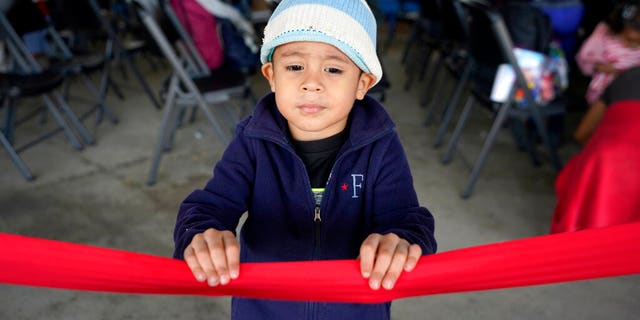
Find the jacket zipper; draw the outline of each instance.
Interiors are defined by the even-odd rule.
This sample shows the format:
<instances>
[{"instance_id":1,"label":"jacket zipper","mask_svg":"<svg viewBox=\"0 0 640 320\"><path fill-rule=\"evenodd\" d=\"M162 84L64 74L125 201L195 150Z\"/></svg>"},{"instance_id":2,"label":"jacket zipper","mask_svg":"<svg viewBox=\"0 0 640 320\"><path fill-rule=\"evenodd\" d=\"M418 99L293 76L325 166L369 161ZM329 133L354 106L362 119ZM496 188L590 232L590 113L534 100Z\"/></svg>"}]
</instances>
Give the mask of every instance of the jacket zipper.
<instances>
[{"instance_id":1,"label":"jacket zipper","mask_svg":"<svg viewBox=\"0 0 640 320\"><path fill-rule=\"evenodd\" d=\"M322 211L321 209L323 200L325 197L326 187L330 182L337 163L343 158L345 154L349 153L350 149L346 151L340 152L333 165L323 191L322 196L318 199L312 189L311 186L309 177L307 175L307 184L308 190L312 191L313 218L314 228L314 238L312 252L312 260L316 260L317 249L320 244L321 236L322 217L321 215ZM312 320L316 318L318 303L314 302L308 302L308 314L307 318ZM303 170L306 174L306 170L302 161L288 145L277 142L279 144L292 152L299 160L302 165Z\"/></svg>"},{"instance_id":2,"label":"jacket zipper","mask_svg":"<svg viewBox=\"0 0 640 320\"><path fill-rule=\"evenodd\" d=\"M322 223L321 210L322 198L324 197L325 189L323 188L318 189L314 188L312 190L314 202L313 205L314 210L313 219L314 237L312 253L312 258L314 261L317 257L317 250L320 244L321 236L321 229Z\"/></svg>"}]
</instances>

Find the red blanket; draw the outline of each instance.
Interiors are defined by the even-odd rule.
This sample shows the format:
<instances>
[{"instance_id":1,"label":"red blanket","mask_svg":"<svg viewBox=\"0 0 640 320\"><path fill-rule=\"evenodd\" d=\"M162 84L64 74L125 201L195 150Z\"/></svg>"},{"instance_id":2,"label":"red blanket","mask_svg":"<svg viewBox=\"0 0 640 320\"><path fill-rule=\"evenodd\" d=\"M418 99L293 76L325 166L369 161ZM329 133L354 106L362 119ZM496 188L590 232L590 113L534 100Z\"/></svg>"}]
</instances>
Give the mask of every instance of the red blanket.
<instances>
[{"instance_id":1,"label":"red blanket","mask_svg":"<svg viewBox=\"0 0 640 320\"><path fill-rule=\"evenodd\" d=\"M584 149L569 161L557 177L555 184L557 202L551 225L551 233L563 232L621 224L640 220L640 101L622 101L614 104L607 109L601 122Z\"/></svg>"}]
</instances>

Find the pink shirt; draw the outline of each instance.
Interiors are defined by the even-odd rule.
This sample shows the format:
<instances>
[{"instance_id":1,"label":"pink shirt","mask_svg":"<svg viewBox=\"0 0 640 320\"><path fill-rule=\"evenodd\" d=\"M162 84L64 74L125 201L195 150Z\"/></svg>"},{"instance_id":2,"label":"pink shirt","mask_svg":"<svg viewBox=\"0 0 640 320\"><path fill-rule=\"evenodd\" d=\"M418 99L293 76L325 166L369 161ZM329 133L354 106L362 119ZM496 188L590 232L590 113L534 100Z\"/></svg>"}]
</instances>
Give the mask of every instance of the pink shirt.
<instances>
[{"instance_id":1,"label":"pink shirt","mask_svg":"<svg viewBox=\"0 0 640 320\"><path fill-rule=\"evenodd\" d=\"M640 48L629 48L622 43L618 36L612 33L606 23L600 22L596 27L591 35L584 43L576 56L576 61L584 75L591 75L592 79L587 90L586 97L587 102L592 103L599 99L604 90L615 77L614 75L598 72L594 72L594 67L596 63L612 63L614 67L620 70L625 70L634 66L640 65Z\"/></svg>"}]
</instances>

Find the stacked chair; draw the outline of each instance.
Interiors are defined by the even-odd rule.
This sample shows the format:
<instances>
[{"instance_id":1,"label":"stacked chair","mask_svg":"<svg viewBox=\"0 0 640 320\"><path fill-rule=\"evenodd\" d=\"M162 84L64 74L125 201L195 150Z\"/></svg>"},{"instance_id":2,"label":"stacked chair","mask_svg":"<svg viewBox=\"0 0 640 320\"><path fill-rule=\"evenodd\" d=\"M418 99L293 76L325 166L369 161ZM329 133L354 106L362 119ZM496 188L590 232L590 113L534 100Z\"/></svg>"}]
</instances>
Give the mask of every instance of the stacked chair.
<instances>
[{"instance_id":1,"label":"stacked chair","mask_svg":"<svg viewBox=\"0 0 640 320\"><path fill-rule=\"evenodd\" d=\"M147 44L143 41L139 39L130 39L127 42L123 37L127 30L122 31L117 27L123 25L127 25L126 21L120 17L112 10L101 8L97 0L86 0L90 6L92 12L100 24L107 37L107 55L110 62L115 62L119 63L124 75L126 75L126 70L130 70L146 94L153 106L157 109L161 109L161 105L158 98L151 89L148 83L137 66L134 61L134 57L148 48ZM116 92L122 99L122 94L114 84L110 77L108 82Z\"/></svg>"},{"instance_id":2,"label":"stacked chair","mask_svg":"<svg viewBox=\"0 0 640 320\"><path fill-rule=\"evenodd\" d=\"M447 67L455 82L454 88L443 108L438 129L434 141L434 148L446 144L446 148L442 160L443 165L449 163L456 153L458 143L472 109L478 105L492 114L492 124L481 148L480 152L472 166L471 174L461 195L465 199L471 196L480 173L486 162L500 130L506 126L519 123L525 128L529 122L533 124L532 134L525 135L525 147L529 154L534 165L540 165L540 157L537 145L538 138L554 169L559 170L561 165L556 146L551 143L545 122L549 117L566 113L561 97L543 106L536 102L515 56L513 42L502 15L492 4L482 0L454 0L446 2L457 16L455 19L447 18L449 23L456 22L460 23L457 29L464 33L456 39L461 53L456 56L460 63L454 63L455 68ZM493 77L500 64L509 64L514 71L516 79L505 102L498 103L490 99ZM456 114L459 100L468 91L468 97L448 141L446 137ZM433 112L438 103L438 97L442 91L438 85L432 92L429 114ZM524 93L524 102L515 102L516 89ZM449 54L449 61L454 58ZM444 63L446 67L451 63Z\"/></svg>"},{"instance_id":3,"label":"stacked chair","mask_svg":"<svg viewBox=\"0 0 640 320\"><path fill-rule=\"evenodd\" d=\"M244 105L255 103L246 75L239 71L224 67L214 70L209 70L206 66L185 29L180 23L168 2L163 2L161 8L154 12L140 3L134 2L132 7L137 13L141 21L158 47L173 69L172 75L168 80L164 97L163 117L156 145L152 157L152 161L147 184L152 185L156 183L159 166L163 151L170 148L173 135L179 126L183 112L187 108L203 112L211 125L216 136L224 143L229 143L232 130L238 118L229 107L234 106L233 102L238 102ZM163 30L160 21L169 21L171 25L164 25L165 29L169 28L176 32L169 33ZM222 113L227 120L222 122L216 114ZM173 38L169 38L170 34L178 35Z\"/></svg>"},{"instance_id":4,"label":"stacked chair","mask_svg":"<svg viewBox=\"0 0 640 320\"><path fill-rule=\"evenodd\" d=\"M0 12L0 37L7 48L9 58L12 63L9 70L0 74L0 99L2 103L0 107L3 114L3 121L0 130L0 142L5 150L9 153L11 159L26 180L33 180L34 176L19 155L19 153L52 136L62 131L71 143L74 149L81 150L85 144L94 144L93 138L59 92L66 80L67 74L66 70L51 68L44 68L31 54L4 14ZM42 97L43 109L47 112L42 115L50 114L58 126L55 130L45 133L17 148L14 144L14 135L17 124L21 123L22 119L16 119L19 103L23 98Z\"/></svg>"}]
</instances>

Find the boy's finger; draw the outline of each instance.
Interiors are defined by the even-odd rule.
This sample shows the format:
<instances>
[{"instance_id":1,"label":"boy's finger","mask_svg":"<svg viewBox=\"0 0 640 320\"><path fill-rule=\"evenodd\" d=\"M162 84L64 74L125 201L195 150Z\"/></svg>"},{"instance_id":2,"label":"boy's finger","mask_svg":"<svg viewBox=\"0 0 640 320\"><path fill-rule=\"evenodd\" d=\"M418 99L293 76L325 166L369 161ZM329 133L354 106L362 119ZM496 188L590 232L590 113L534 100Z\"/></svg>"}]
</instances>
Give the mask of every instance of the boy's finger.
<instances>
[{"instance_id":1,"label":"boy's finger","mask_svg":"<svg viewBox=\"0 0 640 320\"><path fill-rule=\"evenodd\" d=\"M239 258L240 250L238 242L234 235L230 232L223 235L223 240L225 244L226 256L230 279L236 279L239 275L239 263L240 265Z\"/></svg>"},{"instance_id":2,"label":"boy's finger","mask_svg":"<svg viewBox=\"0 0 640 320\"><path fill-rule=\"evenodd\" d=\"M385 289L389 290L393 288L402 271L408 256L409 251L408 246L403 245L399 245L393 255L391 263L383 279L382 285Z\"/></svg>"},{"instance_id":3,"label":"boy's finger","mask_svg":"<svg viewBox=\"0 0 640 320\"><path fill-rule=\"evenodd\" d=\"M201 268L194 251L192 247L188 246L185 250L184 255L184 259L197 281L201 282L205 281L207 277L203 269Z\"/></svg>"},{"instance_id":4,"label":"boy's finger","mask_svg":"<svg viewBox=\"0 0 640 320\"><path fill-rule=\"evenodd\" d=\"M200 235L196 235L193 240L191 244L197 258L198 263L205 273L208 280L209 286L215 286L219 283L218 275L215 271L211 256L209 247L207 242L202 239L201 241Z\"/></svg>"},{"instance_id":5,"label":"boy's finger","mask_svg":"<svg viewBox=\"0 0 640 320\"><path fill-rule=\"evenodd\" d=\"M211 278L209 279L215 283L214 285L219 284L215 282L218 282L224 285L228 283L230 279L229 279L227 262L225 249L222 235L218 233L214 236L207 238L207 243L209 250L209 258L213 265L214 271L217 275L217 278Z\"/></svg>"},{"instance_id":6,"label":"boy's finger","mask_svg":"<svg viewBox=\"0 0 640 320\"><path fill-rule=\"evenodd\" d=\"M361 273L364 278L369 278L371 275L379 242L379 235L373 234L366 238L361 246L360 251L360 263Z\"/></svg>"},{"instance_id":7,"label":"boy's finger","mask_svg":"<svg viewBox=\"0 0 640 320\"><path fill-rule=\"evenodd\" d=\"M419 245L415 244L414 244L409 247L409 254L407 258L407 260L404 265L404 270L408 272L413 270L417 264L419 260L422 255L422 250Z\"/></svg>"},{"instance_id":8,"label":"boy's finger","mask_svg":"<svg viewBox=\"0 0 640 320\"><path fill-rule=\"evenodd\" d=\"M369 279L369 284L371 288L375 290L379 289L382 283L383 278L387 273L392 261L394 254L396 250L397 243L394 241L381 241L378 247L375 259L373 270Z\"/></svg>"}]
</instances>

